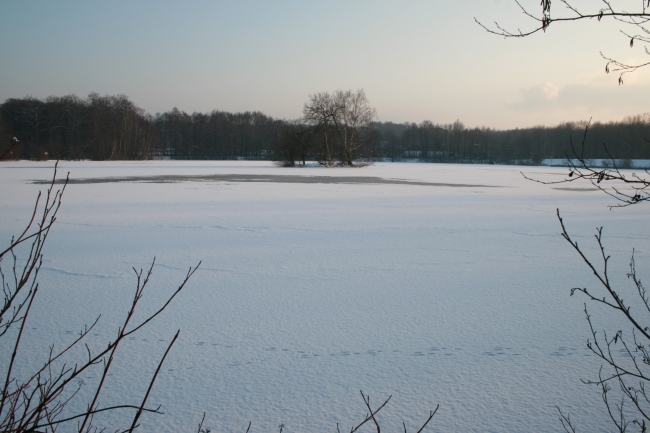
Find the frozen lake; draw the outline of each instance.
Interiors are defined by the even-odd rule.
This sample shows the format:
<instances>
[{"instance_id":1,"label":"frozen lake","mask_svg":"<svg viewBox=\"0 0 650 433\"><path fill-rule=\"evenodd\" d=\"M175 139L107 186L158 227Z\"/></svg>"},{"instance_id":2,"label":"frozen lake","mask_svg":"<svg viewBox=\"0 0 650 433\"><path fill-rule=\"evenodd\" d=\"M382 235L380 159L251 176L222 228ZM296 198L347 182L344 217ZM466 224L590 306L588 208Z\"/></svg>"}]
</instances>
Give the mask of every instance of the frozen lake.
<instances>
[{"instance_id":1,"label":"frozen lake","mask_svg":"<svg viewBox=\"0 0 650 433\"><path fill-rule=\"evenodd\" d=\"M165 415L143 415L141 432L193 431L204 412L211 431L244 431L252 420L251 432L276 431L282 422L286 432L335 432L337 421L343 431L364 418L366 411L358 390L370 394L373 403L394 396L379 417L386 431L402 431L402 420L412 432L438 403L441 407L426 431L508 432L561 432L555 405L570 413L580 431L610 431L598 389L580 383L580 379L595 379L600 364L584 347L589 334L581 296L568 297L570 287L595 287L595 279L561 236L555 210L560 208L568 229L595 258L594 229L603 225L614 281L630 288L625 276L633 246L642 280L646 274L650 248L646 209L642 206L610 211L613 200L581 183L562 190L524 180L519 167L497 166L379 163L365 168L278 168L267 162L157 161L153 162L62 162L59 169L72 177L60 213L46 246L39 293L19 356L21 372L37 366L51 343L64 344L102 312L94 343L102 347L115 333L132 297L135 280L132 267L145 268L157 257L151 288L142 301L143 313L154 309L179 284L190 265L203 264L171 306L122 350L102 404L117 401L138 404L155 366L177 329L182 330L148 401L161 405ZM0 167L0 241L4 246L25 224L42 180L51 179L53 162L1 162ZM556 179L567 170L559 168L523 167L528 176ZM609 314L589 304L599 328L615 327ZM120 416L110 415L96 420L114 426Z\"/></svg>"}]
</instances>

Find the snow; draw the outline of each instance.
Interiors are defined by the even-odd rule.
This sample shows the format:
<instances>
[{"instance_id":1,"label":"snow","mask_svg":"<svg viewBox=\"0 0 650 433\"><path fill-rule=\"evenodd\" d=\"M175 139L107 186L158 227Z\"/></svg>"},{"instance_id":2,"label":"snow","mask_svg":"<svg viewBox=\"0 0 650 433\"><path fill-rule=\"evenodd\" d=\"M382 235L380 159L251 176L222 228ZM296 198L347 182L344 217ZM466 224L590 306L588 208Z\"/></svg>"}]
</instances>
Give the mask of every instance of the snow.
<instances>
[{"instance_id":1,"label":"snow","mask_svg":"<svg viewBox=\"0 0 650 433\"><path fill-rule=\"evenodd\" d=\"M626 166L626 162L629 163L629 167L644 170L650 168L650 160L646 159L636 159L630 160L618 159L614 161L619 168L623 168ZM591 166L596 167L613 168L613 164L611 159L589 159L585 161ZM558 158L554 159L545 159L541 161L541 166L557 166L566 167L568 164L566 158ZM579 167L582 164L576 159L572 159L571 161L574 165Z\"/></svg>"},{"instance_id":2,"label":"snow","mask_svg":"<svg viewBox=\"0 0 650 433\"><path fill-rule=\"evenodd\" d=\"M39 293L20 352L19 375L31 370L44 358L49 344L64 345L101 312L92 347L103 347L115 334L131 299L136 282L132 267L146 269L156 256L152 285L142 301L141 317L157 308L179 284L190 266L203 262L186 287L165 312L123 347L100 404L139 403L150 377L177 329L182 330L148 399L151 405L161 404L165 415L143 415L141 432L192 431L206 411L206 426L215 431L244 431L252 420L251 432L275 431L282 422L285 432L347 430L367 414L359 390L370 395L373 406L393 395L379 417L385 431L402 431L402 420L413 432L437 404L441 406L426 431L511 432L522 431L561 432L555 405L569 412L581 431L609 431L598 389L582 384L580 380L596 378L600 364L584 347L589 334L583 311L584 298L569 296L570 287L597 287L593 277L561 235L555 212L559 207L568 229L595 259L595 228L603 226L614 282L629 288L625 275L633 246L642 280L650 252L643 205L610 212L612 199L584 184L571 184L572 191L526 181L516 166L379 163L365 168L282 168L260 161L185 161L95 162L61 162L58 169L80 182L69 184L59 216L46 246ZM24 225L42 181L51 178L53 162L0 162L0 241L4 246ZM527 177L557 180L566 168L523 167ZM615 329L621 323L608 312L588 304L600 329ZM99 425L126 422L115 412L95 419ZM327 183L303 182L295 176L340 178ZM349 178L382 178L385 183L353 182ZM89 384L97 374L87 374Z\"/></svg>"}]
</instances>

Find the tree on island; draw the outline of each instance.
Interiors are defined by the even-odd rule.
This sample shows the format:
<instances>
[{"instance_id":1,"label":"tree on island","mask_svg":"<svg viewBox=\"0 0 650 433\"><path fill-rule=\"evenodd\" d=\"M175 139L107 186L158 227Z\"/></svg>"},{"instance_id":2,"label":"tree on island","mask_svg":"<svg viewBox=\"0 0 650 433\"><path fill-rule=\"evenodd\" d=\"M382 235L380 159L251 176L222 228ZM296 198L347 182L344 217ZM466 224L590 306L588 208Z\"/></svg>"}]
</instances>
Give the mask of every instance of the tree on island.
<instances>
[{"instance_id":1,"label":"tree on island","mask_svg":"<svg viewBox=\"0 0 650 433\"><path fill-rule=\"evenodd\" d=\"M289 123L280 133L274 147L275 160L284 166L294 166L296 159L302 156L303 165L306 153L320 165L325 167L340 166L350 167L367 165L368 159L375 154L373 147L375 134L371 126L376 117L376 110L371 107L363 89L355 91L350 90L344 91L338 90L333 93L321 92L310 95L303 108L303 117L297 121Z\"/></svg>"}]
</instances>

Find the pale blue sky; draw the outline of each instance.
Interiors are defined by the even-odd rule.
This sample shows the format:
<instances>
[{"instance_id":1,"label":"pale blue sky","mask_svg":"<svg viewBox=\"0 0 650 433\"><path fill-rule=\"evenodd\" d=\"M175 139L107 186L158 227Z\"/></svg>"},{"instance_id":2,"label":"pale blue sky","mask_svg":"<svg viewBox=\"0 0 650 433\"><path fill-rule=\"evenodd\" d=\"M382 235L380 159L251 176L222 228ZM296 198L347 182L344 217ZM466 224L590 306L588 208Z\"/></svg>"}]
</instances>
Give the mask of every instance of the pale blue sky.
<instances>
[{"instance_id":1,"label":"pale blue sky","mask_svg":"<svg viewBox=\"0 0 650 433\"><path fill-rule=\"evenodd\" d=\"M506 40L488 34L473 22L474 16L488 23L495 20L512 28L525 27L528 21L518 13L512 0L425 1L306 1L219 1L22 1L1 0L0 9L0 100L29 95L42 98L50 95L125 94L151 114L176 107L189 112L215 109L229 111L259 110L279 118L297 118L308 95L320 91L364 88L371 104L377 108L379 120L451 122L459 119L469 126L518 127L580 119L615 120L650 110L650 70L637 72L618 87L614 74L606 75L599 50L625 60L644 58L641 48L629 49L627 40L618 34L616 25L594 22L550 28L547 33L520 40ZM528 0L535 11L540 0Z\"/></svg>"}]
</instances>

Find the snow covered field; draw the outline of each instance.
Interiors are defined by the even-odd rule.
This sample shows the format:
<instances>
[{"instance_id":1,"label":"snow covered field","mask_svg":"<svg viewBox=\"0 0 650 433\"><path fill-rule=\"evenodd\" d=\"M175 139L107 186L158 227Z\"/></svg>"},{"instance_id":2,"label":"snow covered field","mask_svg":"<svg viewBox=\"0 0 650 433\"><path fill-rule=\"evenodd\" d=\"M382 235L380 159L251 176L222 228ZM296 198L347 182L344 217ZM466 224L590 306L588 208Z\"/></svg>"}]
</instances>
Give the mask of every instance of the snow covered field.
<instances>
[{"instance_id":1,"label":"snow covered field","mask_svg":"<svg viewBox=\"0 0 650 433\"><path fill-rule=\"evenodd\" d=\"M120 401L138 404L157 362L177 329L182 330L148 401L161 405L165 415L143 415L141 432L193 431L206 410L206 426L215 431L244 431L252 420L251 432L276 431L282 422L286 432L334 432L338 421L342 431L362 420L366 412L359 390L370 395L373 406L392 394L391 403L379 414L385 431L402 431L402 420L412 432L438 403L441 407L426 431L506 432L561 432L555 405L570 413L580 431L609 431L598 389L581 384L580 379L595 379L600 363L584 348L589 332L582 310L585 298L568 296L570 287L595 287L595 279L560 235L555 210L559 207L569 230L595 258L593 235L602 224L615 282L630 288L625 276L633 246L641 278L647 280L650 247L645 205L610 211L613 200L581 183L555 188L524 180L517 167L495 166L381 163L361 169L280 168L266 162L157 161L153 162L62 162L59 168L77 182L68 186L59 216L46 247L39 294L20 353L19 371L32 370L45 356L49 344L64 345L101 312L102 316L94 341L99 348L115 335L136 286L132 267L147 268L154 256L158 259L151 288L143 300L143 314L154 309L180 283L189 266L203 264L173 304L122 351L102 404ZM51 179L53 162L4 162L0 166L0 242L4 246L25 224L38 191L46 186L32 181ZM524 167L527 176L554 179L567 170L559 168ZM610 314L588 305L600 329L616 326ZM97 418L98 424L120 422L115 414ZM0 363L8 362L4 348ZM339 178L303 179L297 176Z\"/></svg>"}]
</instances>

